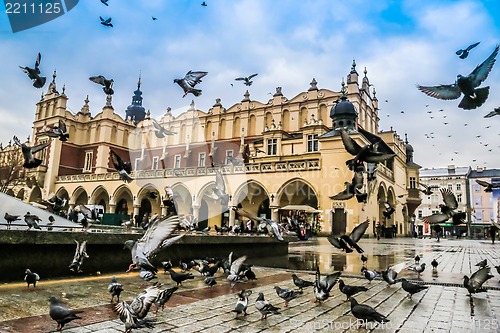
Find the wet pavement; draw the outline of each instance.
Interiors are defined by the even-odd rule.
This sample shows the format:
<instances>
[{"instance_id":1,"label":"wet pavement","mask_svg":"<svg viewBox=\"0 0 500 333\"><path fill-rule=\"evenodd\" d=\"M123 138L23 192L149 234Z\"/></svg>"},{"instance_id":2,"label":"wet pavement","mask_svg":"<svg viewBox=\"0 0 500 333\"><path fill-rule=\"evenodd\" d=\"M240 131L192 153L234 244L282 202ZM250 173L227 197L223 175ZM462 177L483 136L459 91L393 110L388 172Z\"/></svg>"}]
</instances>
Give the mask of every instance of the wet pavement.
<instances>
[{"instance_id":1,"label":"wet pavement","mask_svg":"<svg viewBox=\"0 0 500 333\"><path fill-rule=\"evenodd\" d=\"M430 287L409 300L399 284L386 289L386 283L378 279L370 283L360 275L361 263L359 253L345 254L334 248L323 238L311 241L291 243L288 257L257 259L248 261L259 266L254 269L258 279L252 282L242 283L231 289L221 272L216 277L218 284L211 288L205 286L198 272L194 271L195 280L189 280L174 294L164 311L150 313L149 317L158 319L154 330L143 329L134 332L230 332L285 332L294 331L367 332L500 332L500 278L493 266L500 265L500 245L485 241L469 240L447 240L398 238L394 239L362 239L360 244L368 258L368 268L379 270L401 262L413 263L414 254L419 254L428 267L420 277L410 270L401 271L400 276L427 283ZM55 295L68 306L75 309L83 309L82 318L66 325L63 331L72 333L123 332L124 326L113 311L107 288L111 275L93 276L60 280L40 281L36 289L27 289L25 283L12 283L0 285L0 332L52 332L57 324L48 317L48 296ZM273 289L275 285L292 288L293 284L290 277L292 271L298 272L299 277L314 280L313 270L317 264L324 273L342 270L345 283L366 286L368 291L356 295L357 302L369 304L391 320L386 326L370 326L356 330L356 322L350 311L350 305L335 285L331 298L320 305L314 303L312 289L306 289L303 296L291 301L289 308L285 308ZM469 275L476 270L475 264L483 259L487 259L495 277L487 282L488 292L474 295L471 300L464 288L460 287L464 274ZM128 274L120 273L115 274L124 287L121 299L130 301L149 284L140 280L137 273ZM258 292L263 292L267 300L281 308L282 315L270 315L266 321L260 321L260 315L253 305ZM251 289L253 293L249 301L248 315L237 319L232 311L236 302L235 293L242 289ZM169 275L158 274L159 280L166 288L173 285ZM439 262L438 273L433 275L430 263L434 258Z\"/></svg>"}]
</instances>

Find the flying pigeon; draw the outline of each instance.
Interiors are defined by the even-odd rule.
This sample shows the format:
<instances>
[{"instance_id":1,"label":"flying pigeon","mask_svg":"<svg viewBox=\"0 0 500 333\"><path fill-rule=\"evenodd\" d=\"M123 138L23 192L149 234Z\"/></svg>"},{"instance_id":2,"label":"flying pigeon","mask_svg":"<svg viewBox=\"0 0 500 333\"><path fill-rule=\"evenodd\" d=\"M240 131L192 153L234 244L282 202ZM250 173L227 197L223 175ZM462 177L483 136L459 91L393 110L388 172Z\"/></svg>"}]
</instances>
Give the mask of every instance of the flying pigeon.
<instances>
[{"instance_id":1,"label":"flying pigeon","mask_svg":"<svg viewBox=\"0 0 500 333\"><path fill-rule=\"evenodd\" d=\"M345 148L347 152L355 157L345 163L352 169L358 161L374 163L382 162L391 158L396 155L393 153L387 153L379 150L380 144L383 140L379 137L366 131L361 132L361 127L360 131L371 143L362 147L353 139L351 138L346 130L342 128L339 131Z\"/></svg>"},{"instance_id":2,"label":"flying pigeon","mask_svg":"<svg viewBox=\"0 0 500 333\"><path fill-rule=\"evenodd\" d=\"M295 291L291 289L285 288L280 288L279 286L275 286L274 288L278 296L284 300L285 300L285 307L288 307L288 302L302 295L302 291Z\"/></svg>"},{"instance_id":3,"label":"flying pigeon","mask_svg":"<svg viewBox=\"0 0 500 333\"><path fill-rule=\"evenodd\" d=\"M11 225L11 223L17 220L20 220L20 215L11 215L6 212L4 216L4 218L7 222L7 229L10 229Z\"/></svg>"},{"instance_id":4,"label":"flying pigeon","mask_svg":"<svg viewBox=\"0 0 500 333\"><path fill-rule=\"evenodd\" d=\"M491 268L487 266L481 268L477 271L472 274L470 278L464 274L464 281L463 286L469 291L469 295L480 292L486 292L486 289L482 288L482 285L489 279L494 277L490 273Z\"/></svg>"},{"instance_id":5,"label":"flying pigeon","mask_svg":"<svg viewBox=\"0 0 500 333\"><path fill-rule=\"evenodd\" d=\"M347 296L346 302L350 297L360 292L369 290L366 287L362 286L356 286L346 285L342 279L339 279L339 290Z\"/></svg>"},{"instance_id":6,"label":"flying pigeon","mask_svg":"<svg viewBox=\"0 0 500 333\"><path fill-rule=\"evenodd\" d=\"M458 207L458 202L455 196L451 190L441 188L440 191L442 195L444 203L439 205L441 212L435 213L429 216L426 216L422 218L423 221L431 224L443 223L451 218L453 225L458 225L465 222L466 214L463 212L455 211Z\"/></svg>"},{"instance_id":7,"label":"flying pigeon","mask_svg":"<svg viewBox=\"0 0 500 333\"><path fill-rule=\"evenodd\" d=\"M33 82L33 86L37 88L42 88L44 85L46 81L46 77L44 77L40 76L40 72L39 67L41 59L41 55L42 54L38 53L34 68L26 67L19 66L28 76Z\"/></svg>"},{"instance_id":8,"label":"flying pigeon","mask_svg":"<svg viewBox=\"0 0 500 333\"><path fill-rule=\"evenodd\" d=\"M282 234L287 232L283 227L273 220L261 217L257 217L253 216L249 213L243 209L235 207L234 210L240 215L248 218L252 220L261 224L265 224L270 227L275 237L280 241L284 241Z\"/></svg>"},{"instance_id":9,"label":"flying pigeon","mask_svg":"<svg viewBox=\"0 0 500 333\"><path fill-rule=\"evenodd\" d=\"M361 259L363 266L366 266L368 258L362 254L361 257Z\"/></svg>"},{"instance_id":10,"label":"flying pigeon","mask_svg":"<svg viewBox=\"0 0 500 333\"><path fill-rule=\"evenodd\" d=\"M382 323L389 322L389 319L385 316L379 313L372 307L365 304L360 304L352 297L350 297L351 307L351 312L353 316L365 323L370 322L377 321L375 322Z\"/></svg>"},{"instance_id":11,"label":"flying pigeon","mask_svg":"<svg viewBox=\"0 0 500 333\"><path fill-rule=\"evenodd\" d=\"M299 278L296 274L292 274L292 278L294 283L299 289L301 292L302 290L302 289L307 287L314 286L314 282L309 281Z\"/></svg>"},{"instance_id":12,"label":"flying pigeon","mask_svg":"<svg viewBox=\"0 0 500 333\"><path fill-rule=\"evenodd\" d=\"M132 171L131 163L129 161L125 162L121 158L117 153L112 150L111 151L111 159L114 167L118 172L120 176L121 179L125 182L130 182L133 180L129 175Z\"/></svg>"},{"instance_id":13,"label":"flying pigeon","mask_svg":"<svg viewBox=\"0 0 500 333\"><path fill-rule=\"evenodd\" d=\"M226 187L224 179L221 173L217 170L216 173L216 179L215 186L213 189L213 191L216 196L220 201L222 207L224 211L228 209L227 208L229 203L229 196L226 191Z\"/></svg>"},{"instance_id":14,"label":"flying pigeon","mask_svg":"<svg viewBox=\"0 0 500 333\"><path fill-rule=\"evenodd\" d=\"M363 249L359 247L360 246L356 243L360 240L367 229L369 224L368 219L354 227L349 235L344 235L339 238L335 237L336 236L330 235L327 239L334 247L345 250L347 254L348 253L352 252L354 247L359 253L364 253Z\"/></svg>"},{"instance_id":15,"label":"flying pigeon","mask_svg":"<svg viewBox=\"0 0 500 333\"><path fill-rule=\"evenodd\" d=\"M395 209L389 202L385 202L384 205L385 209L382 213L385 219L389 219L395 211Z\"/></svg>"},{"instance_id":16,"label":"flying pigeon","mask_svg":"<svg viewBox=\"0 0 500 333\"><path fill-rule=\"evenodd\" d=\"M100 18L100 23L105 26L109 27L113 27L113 24L111 22L112 18L111 17L106 19L105 19L101 17Z\"/></svg>"},{"instance_id":17,"label":"flying pigeon","mask_svg":"<svg viewBox=\"0 0 500 333\"><path fill-rule=\"evenodd\" d=\"M476 264L475 266L477 266L481 268L483 268L487 266L487 259L485 259L481 261Z\"/></svg>"},{"instance_id":18,"label":"flying pigeon","mask_svg":"<svg viewBox=\"0 0 500 333\"><path fill-rule=\"evenodd\" d=\"M40 159L34 157L33 154L44 149L50 145L50 142L48 141L31 147L26 145L25 143L21 143L18 138L14 135L13 140L16 145L20 146L23 154L24 160L23 167L28 168L35 168L39 166L43 161Z\"/></svg>"},{"instance_id":19,"label":"flying pigeon","mask_svg":"<svg viewBox=\"0 0 500 333\"><path fill-rule=\"evenodd\" d=\"M465 49L458 49L460 50L456 51L456 55L460 56L459 57L459 58L464 59L469 55L469 51L471 50L479 44L481 42L478 42L470 45Z\"/></svg>"},{"instance_id":20,"label":"flying pigeon","mask_svg":"<svg viewBox=\"0 0 500 333\"><path fill-rule=\"evenodd\" d=\"M425 189L420 189L421 192L426 195L430 195L434 193L432 190L433 189L439 188L440 187L436 185L432 186L429 186L421 183L417 183Z\"/></svg>"},{"instance_id":21,"label":"flying pigeon","mask_svg":"<svg viewBox=\"0 0 500 333\"><path fill-rule=\"evenodd\" d=\"M408 291L408 296L411 300L412 299L412 295L428 288L428 286L424 286L419 284L415 284L408 281L404 278L399 279L402 283L402 287L407 293Z\"/></svg>"},{"instance_id":22,"label":"flying pigeon","mask_svg":"<svg viewBox=\"0 0 500 333\"><path fill-rule=\"evenodd\" d=\"M252 290L242 290L242 291L236 294L238 298L238 300L235 306L235 309L231 312L235 312L237 316L242 313L245 315L247 315L246 311L248 306L248 297L252 294Z\"/></svg>"},{"instance_id":23,"label":"flying pigeon","mask_svg":"<svg viewBox=\"0 0 500 333\"><path fill-rule=\"evenodd\" d=\"M244 277L244 275L240 275L241 269L243 263L246 259L248 257L244 256L241 256L233 261L231 264L229 271L229 275L227 276L227 280L232 283L231 284L232 288L236 282L240 282Z\"/></svg>"},{"instance_id":24,"label":"flying pigeon","mask_svg":"<svg viewBox=\"0 0 500 333\"><path fill-rule=\"evenodd\" d=\"M350 199L355 196L359 202L366 202L367 194L360 191L363 187L363 174L365 169L362 161L358 161L354 167L354 174L352 179L350 183L345 181L345 189L334 196L330 196L330 199L335 200L346 200Z\"/></svg>"},{"instance_id":25,"label":"flying pigeon","mask_svg":"<svg viewBox=\"0 0 500 333\"><path fill-rule=\"evenodd\" d=\"M315 302L319 302L324 301L328 299L330 295L330 291L337 282L341 276L341 272L338 272L328 275L322 279L320 273L319 266L317 266L316 269L314 290L315 296Z\"/></svg>"},{"instance_id":26,"label":"flying pigeon","mask_svg":"<svg viewBox=\"0 0 500 333\"><path fill-rule=\"evenodd\" d=\"M62 305L58 301L55 296L50 296L49 301L50 299L50 309L49 314L52 319L58 323L56 331L61 331L64 325L76 319L82 319L77 314L84 312L80 310L72 310Z\"/></svg>"},{"instance_id":27,"label":"flying pigeon","mask_svg":"<svg viewBox=\"0 0 500 333\"><path fill-rule=\"evenodd\" d=\"M171 216L167 218L158 219L152 222L142 237L138 241L129 240L125 242L125 247L131 251L132 263L129 267L128 272L132 271L135 268L143 268L153 273L157 273L156 267L151 264L149 260L159 252L160 250L169 246L182 237L184 235L171 236L173 232L177 227L179 220L178 216Z\"/></svg>"},{"instance_id":28,"label":"flying pigeon","mask_svg":"<svg viewBox=\"0 0 500 333\"><path fill-rule=\"evenodd\" d=\"M125 325L125 333L130 333L132 329L145 328L153 328L154 319L145 319L152 305L156 300L160 291L158 285L154 285L147 288L142 292L129 304L124 301L117 303L114 309L119 315L120 319Z\"/></svg>"},{"instance_id":29,"label":"flying pigeon","mask_svg":"<svg viewBox=\"0 0 500 333\"><path fill-rule=\"evenodd\" d=\"M174 282L176 282L177 286L182 285L182 282L187 280L190 279L194 279L194 276L190 273L178 273L171 269L169 271L171 277Z\"/></svg>"},{"instance_id":30,"label":"flying pigeon","mask_svg":"<svg viewBox=\"0 0 500 333\"><path fill-rule=\"evenodd\" d=\"M152 21L153 19L154 21L159 19L155 18L157 17L152 17Z\"/></svg>"},{"instance_id":31,"label":"flying pigeon","mask_svg":"<svg viewBox=\"0 0 500 333\"><path fill-rule=\"evenodd\" d=\"M491 192L496 188L500 188L500 183L489 183L485 181L477 179L476 182L483 187L485 187L484 192Z\"/></svg>"},{"instance_id":32,"label":"flying pigeon","mask_svg":"<svg viewBox=\"0 0 500 333\"><path fill-rule=\"evenodd\" d=\"M117 280L115 276L112 276L111 282L108 286L108 291L112 296L111 301L112 303L115 296L117 297L117 302L121 301L119 299L120 295L123 290L122 284L120 284Z\"/></svg>"},{"instance_id":33,"label":"flying pigeon","mask_svg":"<svg viewBox=\"0 0 500 333\"><path fill-rule=\"evenodd\" d=\"M200 80L209 73L208 72L198 71L194 72L190 70L185 76L184 78L180 79L174 79L174 83L176 83L183 89L184 93L183 97L185 97L188 93L192 93L195 96L200 96L202 93L202 91L198 89L194 89L195 85L203 81Z\"/></svg>"},{"instance_id":34,"label":"flying pigeon","mask_svg":"<svg viewBox=\"0 0 500 333\"><path fill-rule=\"evenodd\" d=\"M156 308L156 313L157 313L160 306L163 312L165 304L169 301L173 294L179 288L176 286L163 290L160 291L155 301L154 301Z\"/></svg>"},{"instance_id":35,"label":"flying pigeon","mask_svg":"<svg viewBox=\"0 0 500 333\"><path fill-rule=\"evenodd\" d=\"M58 125L53 125L49 130L42 132L38 133L38 135L46 135L50 137L57 138L58 138L62 141L67 141L69 137L66 126L62 119L59 119Z\"/></svg>"},{"instance_id":36,"label":"flying pigeon","mask_svg":"<svg viewBox=\"0 0 500 333\"><path fill-rule=\"evenodd\" d=\"M203 1L201 5L202 6L206 7L207 5L205 1Z\"/></svg>"},{"instance_id":37,"label":"flying pigeon","mask_svg":"<svg viewBox=\"0 0 500 333\"><path fill-rule=\"evenodd\" d=\"M112 79L107 80L104 76L100 75L97 75L99 76L93 76L89 77L89 80L95 83L99 84L103 86L103 91L104 91L106 95L112 95L114 94L114 90L112 89L114 80Z\"/></svg>"},{"instance_id":38,"label":"flying pigeon","mask_svg":"<svg viewBox=\"0 0 500 333\"><path fill-rule=\"evenodd\" d=\"M57 213L64 209L65 208L67 203L67 199L58 197L56 194L52 193L51 193L48 198L46 202L46 203L52 207L52 212Z\"/></svg>"},{"instance_id":39,"label":"flying pigeon","mask_svg":"<svg viewBox=\"0 0 500 333\"><path fill-rule=\"evenodd\" d=\"M75 239L76 247L74 257L69 267L72 272L76 272L79 273L84 272L81 270L81 266L83 262L84 258L89 258L89 257L86 251L86 246L87 242L86 240L80 243L76 240Z\"/></svg>"},{"instance_id":40,"label":"flying pigeon","mask_svg":"<svg viewBox=\"0 0 500 333\"><path fill-rule=\"evenodd\" d=\"M31 270L30 269L26 269L25 272L24 282L25 280L27 284L28 289L31 283L32 285L33 283L33 287L36 288L36 284L40 279L39 275L36 273L31 272Z\"/></svg>"},{"instance_id":41,"label":"flying pigeon","mask_svg":"<svg viewBox=\"0 0 500 333\"><path fill-rule=\"evenodd\" d=\"M108 1L110 0L100 0L101 2L102 3L107 6L109 6Z\"/></svg>"},{"instance_id":42,"label":"flying pigeon","mask_svg":"<svg viewBox=\"0 0 500 333\"><path fill-rule=\"evenodd\" d=\"M234 80L240 81L244 81L244 84L247 86L251 86L253 82L254 81L251 81L252 78L258 75L257 73L255 74L253 74L247 77L239 77Z\"/></svg>"},{"instance_id":43,"label":"flying pigeon","mask_svg":"<svg viewBox=\"0 0 500 333\"><path fill-rule=\"evenodd\" d=\"M483 63L479 65L467 76L458 75L455 83L447 85L431 86L421 86L417 84L419 90L432 97L445 100L451 100L459 98L463 92L464 96L458 106L463 109L468 110L474 109L481 106L486 100L489 94L489 86L481 88L476 88L484 81L485 81L495 62L499 48L498 44L492 53Z\"/></svg>"},{"instance_id":44,"label":"flying pigeon","mask_svg":"<svg viewBox=\"0 0 500 333\"><path fill-rule=\"evenodd\" d=\"M41 230L41 227L37 223L42 221L37 215L33 215L28 212L24 215L24 219L27 225L28 225L28 229L26 230L31 230L29 229L33 228Z\"/></svg>"},{"instance_id":45,"label":"flying pigeon","mask_svg":"<svg viewBox=\"0 0 500 333\"><path fill-rule=\"evenodd\" d=\"M256 301L255 304L256 309L261 313L261 320L267 319L267 315L272 314L280 314L279 310L280 308L274 306L264 299L264 293L260 292Z\"/></svg>"},{"instance_id":46,"label":"flying pigeon","mask_svg":"<svg viewBox=\"0 0 500 333\"><path fill-rule=\"evenodd\" d=\"M498 108L494 108L494 110L490 112L486 115L485 114L484 118L490 118L495 116L500 115L500 107L496 107Z\"/></svg>"},{"instance_id":47,"label":"flying pigeon","mask_svg":"<svg viewBox=\"0 0 500 333\"><path fill-rule=\"evenodd\" d=\"M157 138L164 138L166 134L167 135L173 135L178 133L168 130L165 128L153 118L152 117L152 121L154 126L155 132L154 132Z\"/></svg>"},{"instance_id":48,"label":"flying pigeon","mask_svg":"<svg viewBox=\"0 0 500 333\"><path fill-rule=\"evenodd\" d=\"M389 287L401 281L400 279L397 279L397 274L400 272L396 271L393 267L388 267L386 270L382 271L382 277L385 282L387 282L387 287Z\"/></svg>"}]
</instances>

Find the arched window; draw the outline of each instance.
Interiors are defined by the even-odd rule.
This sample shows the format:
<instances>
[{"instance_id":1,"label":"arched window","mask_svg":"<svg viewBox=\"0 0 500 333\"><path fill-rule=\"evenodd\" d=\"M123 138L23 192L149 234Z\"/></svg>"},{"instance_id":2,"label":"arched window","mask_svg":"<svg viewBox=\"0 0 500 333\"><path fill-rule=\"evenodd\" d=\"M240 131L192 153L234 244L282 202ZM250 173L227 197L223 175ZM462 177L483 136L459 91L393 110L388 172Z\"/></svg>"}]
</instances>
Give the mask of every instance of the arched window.
<instances>
[{"instance_id":1,"label":"arched window","mask_svg":"<svg viewBox=\"0 0 500 333\"><path fill-rule=\"evenodd\" d=\"M282 119L281 121L283 130L285 131L289 131L290 129L290 113L288 110L284 110L282 114Z\"/></svg>"},{"instance_id":2,"label":"arched window","mask_svg":"<svg viewBox=\"0 0 500 333\"><path fill-rule=\"evenodd\" d=\"M236 117L233 122L232 127L233 125L232 132L232 137L234 138L241 137L241 125L240 118L238 117Z\"/></svg>"},{"instance_id":3,"label":"arched window","mask_svg":"<svg viewBox=\"0 0 500 333\"><path fill-rule=\"evenodd\" d=\"M256 119L255 115L251 115L249 119L248 131L248 135L256 135Z\"/></svg>"},{"instance_id":4,"label":"arched window","mask_svg":"<svg viewBox=\"0 0 500 333\"><path fill-rule=\"evenodd\" d=\"M220 124L219 139L223 139L227 137L226 130L227 124L226 126L226 121L225 119L221 119Z\"/></svg>"}]
</instances>

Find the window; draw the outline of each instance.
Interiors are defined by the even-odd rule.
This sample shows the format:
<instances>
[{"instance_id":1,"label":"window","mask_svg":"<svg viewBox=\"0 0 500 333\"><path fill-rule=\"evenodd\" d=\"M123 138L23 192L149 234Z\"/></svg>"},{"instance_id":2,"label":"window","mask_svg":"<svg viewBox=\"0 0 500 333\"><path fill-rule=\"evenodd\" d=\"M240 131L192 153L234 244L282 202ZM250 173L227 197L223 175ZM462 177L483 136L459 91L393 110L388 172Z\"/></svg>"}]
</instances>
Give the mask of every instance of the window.
<instances>
[{"instance_id":1,"label":"window","mask_svg":"<svg viewBox=\"0 0 500 333\"><path fill-rule=\"evenodd\" d=\"M456 184L456 189L457 191L461 191L461 184L459 183Z\"/></svg>"},{"instance_id":2,"label":"window","mask_svg":"<svg viewBox=\"0 0 500 333\"><path fill-rule=\"evenodd\" d=\"M90 172L92 171L93 153L92 151L88 151L86 152L85 153L85 158L84 163L83 172Z\"/></svg>"},{"instance_id":3,"label":"window","mask_svg":"<svg viewBox=\"0 0 500 333\"><path fill-rule=\"evenodd\" d=\"M233 150L226 150L226 155L225 164L230 164L232 163L228 160L233 157Z\"/></svg>"},{"instance_id":4,"label":"window","mask_svg":"<svg viewBox=\"0 0 500 333\"><path fill-rule=\"evenodd\" d=\"M447 188L448 188L449 191L453 191L453 184L448 184Z\"/></svg>"},{"instance_id":5,"label":"window","mask_svg":"<svg viewBox=\"0 0 500 333\"><path fill-rule=\"evenodd\" d=\"M134 169L135 171L139 170L139 167L141 162L141 158L136 158L135 161L134 165Z\"/></svg>"},{"instance_id":6,"label":"window","mask_svg":"<svg viewBox=\"0 0 500 333\"><path fill-rule=\"evenodd\" d=\"M275 138L271 139L267 139L267 155L276 155L277 153L277 139Z\"/></svg>"},{"instance_id":7,"label":"window","mask_svg":"<svg viewBox=\"0 0 500 333\"><path fill-rule=\"evenodd\" d=\"M437 204L438 202L438 195L436 194L432 194L431 197L431 203L433 204Z\"/></svg>"},{"instance_id":8,"label":"window","mask_svg":"<svg viewBox=\"0 0 500 333\"><path fill-rule=\"evenodd\" d=\"M481 191L481 187L480 185L476 183L475 185L474 183L474 192L479 192Z\"/></svg>"},{"instance_id":9,"label":"window","mask_svg":"<svg viewBox=\"0 0 500 333\"><path fill-rule=\"evenodd\" d=\"M204 151L203 153L199 153L198 163L198 167L205 167L205 161L206 155Z\"/></svg>"},{"instance_id":10,"label":"window","mask_svg":"<svg viewBox=\"0 0 500 333\"><path fill-rule=\"evenodd\" d=\"M318 151L318 135L316 134L311 134L307 135L307 151L310 152L314 152Z\"/></svg>"},{"instance_id":11,"label":"window","mask_svg":"<svg viewBox=\"0 0 500 333\"><path fill-rule=\"evenodd\" d=\"M181 159L181 155L175 155L174 160L174 169L180 168Z\"/></svg>"},{"instance_id":12,"label":"window","mask_svg":"<svg viewBox=\"0 0 500 333\"><path fill-rule=\"evenodd\" d=\"M152 170L157 170L158 168L158 164L159 158L158 156L154 156L152 160Z\"/></svg>"},{"instance_id":13,"label":"window","mask_svg":"<svg viewBox=\"0 0 500 333\"><path fill-rule=\"evenodd\" d=\"M409 184L411 189L415 189L416 187L416 177L409 177Z\"/></svg>"},{"instance_id":14,"label":"window","mask_svg":"<svg viewBox=\"0 0 500 333\"><path fill-rule=\"evenodd\" d=\"M41 161L42 159L42 165L46 165L47 164L46 159L46 155L47 149L43 149L38 153L38 157ZM40 140L39 144L42 144L47 142L49 140Z\"/></svg>"},{"instance_id":15,"label":"window","mask_svg":"<svg viewBox=\"0 0 500 333\"><path fill-rule=\"evenodd\" d=\"M457 202L460 203L462 202L462 194L457 194Z\"/></svg>"},{"instance_id":16,"label":"window","mask_svg":"<svg viewBox=\"0 0 500 333\"><path fill-rule=\"evenodd\" d=\"M418 210L418 219L422 219L423 215L423 212L420 210Z\"/></svg>"}]
</instances>

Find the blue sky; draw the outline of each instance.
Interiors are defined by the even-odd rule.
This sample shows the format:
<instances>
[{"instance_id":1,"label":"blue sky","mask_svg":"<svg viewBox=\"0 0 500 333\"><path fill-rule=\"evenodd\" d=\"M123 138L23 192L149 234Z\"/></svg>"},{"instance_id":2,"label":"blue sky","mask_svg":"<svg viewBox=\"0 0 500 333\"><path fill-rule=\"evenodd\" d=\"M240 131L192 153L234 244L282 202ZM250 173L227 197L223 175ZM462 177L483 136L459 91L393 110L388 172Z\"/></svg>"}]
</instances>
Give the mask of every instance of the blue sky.
<instances>
[{"instance_id":1,"label":"blue sky","mask_svg":"<svg viewBox=\"0 0 500 333\"><path fill-rule=\"evenodd\" d=\"M97 115L106 101L100 88L88 80L89 76L101 74L115 80L113 107L123 118L141 71L144 105L156 119L163 115L168 106L179 112L187 107L192 99L191 95L183 99L181 90L172 80L181 77L190 69L209 72L200 86L204 94L195 99L196 107L206 112L219 97L226 108L240 101L247 87L234 81L235 77L259 73L250 89L251 99L266 102L277 86L281 86L286 97L291 98L308 88L313 76L318 82L318 87L338 91L355 58L359 74L367 67L369 80L375 86L380 104L380 129L388 130L392 125L402 137L406 131L415 150L415 161L425 167L450 165L500 167L500 117L484 119L484 115L500 105L500 64L495 65L484 85L490 85L490 98L481 108L469 111L456 108L459 101L441 101L427 96L415 89L415 84L429 85L453 83L457 74L466 75L491 54L496 44L500 42L500 11L496 0L484 1L426 1L356 0L352 1L320 0L316 1L208 0L205 8L196 0L109 1L108 8L98 0L83 0L70 12L46 24L18 33L12 33L2 3L0 17L0 71L3 75L0 88L0 142L6 144L15 134L22 138L30 135L36 102L47 88L35 89L18 66L33 66L37 52L42 54L41 71L50 81L52 72L56 69L59 90L65 83L69 109L76 114L89 94L91 113ZM476 41L481 42L465 60L459 59L454 52ZM99 22L99 16L112 17L113 28L104 27ZM434 132L434 139L427 139L424 134Z\"/></svg>"}]
</instances>

